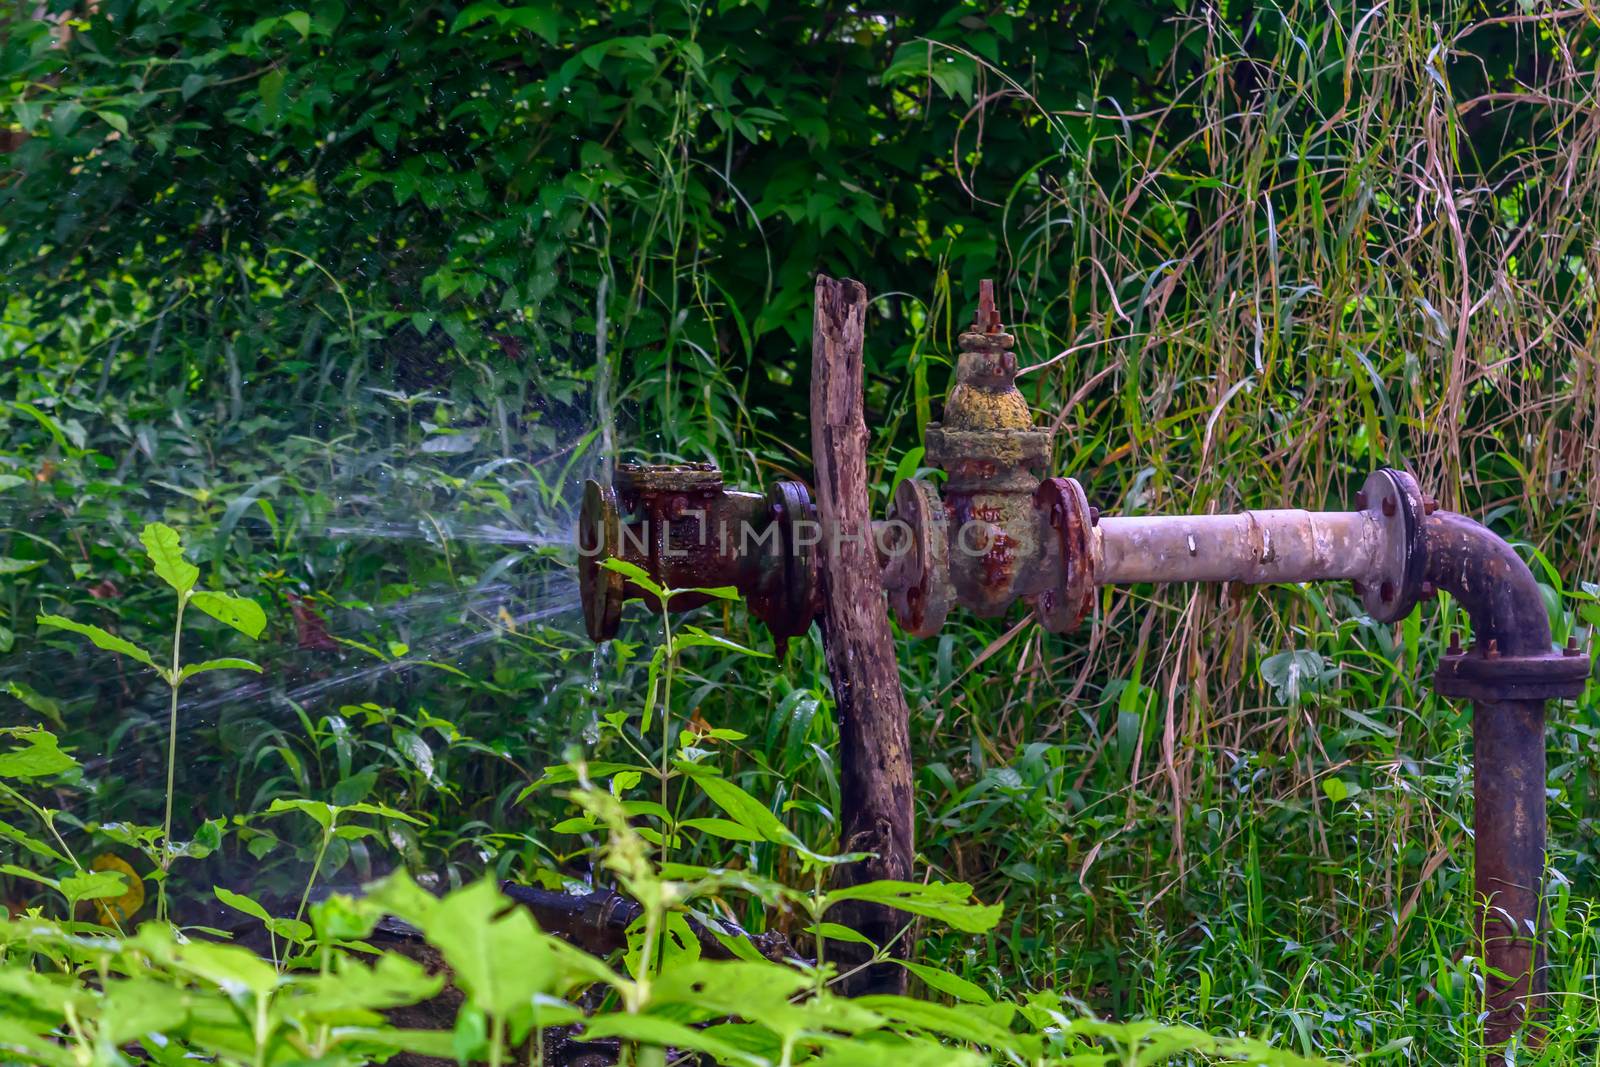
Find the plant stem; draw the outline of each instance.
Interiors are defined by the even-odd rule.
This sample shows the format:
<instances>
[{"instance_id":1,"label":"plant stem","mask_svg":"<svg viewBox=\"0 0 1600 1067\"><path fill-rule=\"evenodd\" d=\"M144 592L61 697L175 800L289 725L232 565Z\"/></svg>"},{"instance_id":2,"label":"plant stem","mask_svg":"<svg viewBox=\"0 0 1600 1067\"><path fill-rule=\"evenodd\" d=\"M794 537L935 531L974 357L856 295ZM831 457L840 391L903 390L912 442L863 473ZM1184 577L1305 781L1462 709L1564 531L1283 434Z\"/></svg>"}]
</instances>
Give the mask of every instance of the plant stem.
<instances>
[{"instance_id":1,"label":"plant stem","mask_svg":"<svg viewBox=\"0 0 1600 1067\"><path fill-rule=\"evenodd\" d=\"M500 1014L490 1015L489 1054L489 1067L500 1067L503 1061L502 1045L503 1041L504 1021Z\"/></svg>"},{"instance_id":2,"label":"plant stem","mask_svg":"<svg viewBox=\"0 0 1600 1067\"><path fill-rule=\"evenodd\" d=\"M333 836L334 822L330 821L329 825L323 834L313 865L312 869L295 915L296 922L301 920L322 861Z\"/></svg>"},{"instance_id":3,"label":"plant stem","mask_svg":"<svg viewBox=\"0 0 1600 1067\"><path fill-rule=\"evenodd\" d=\"M170 690L169 729L166 788L162 843L162 870L164 874L170 870L172 860L171 833L175 779L176 745L178 729L178 707L180 684L181 629L188 596L179 597L173 639L171 672L168 679ZM160 918L166 918L165 877L160 886Z\"/></svg>"},{"instance_id":4,"label":"plant stem","mask_svg":"<svg viewBox=\"0 0 1600 1067\"><path fill-rule=\"evenodd\" d=\"M668 803L669 787L669 769L671 745L670 715L672 686L675 657L670 619L667 605L671 594L662 598L662 615L665 643L667 651L660 706L662 737L662 746L660 755L661 803L664 811L670 810ZM661 860L665 861L669 852L674 828L670 825L664 827L661 849Z\"/></svg>"}]
</instances>

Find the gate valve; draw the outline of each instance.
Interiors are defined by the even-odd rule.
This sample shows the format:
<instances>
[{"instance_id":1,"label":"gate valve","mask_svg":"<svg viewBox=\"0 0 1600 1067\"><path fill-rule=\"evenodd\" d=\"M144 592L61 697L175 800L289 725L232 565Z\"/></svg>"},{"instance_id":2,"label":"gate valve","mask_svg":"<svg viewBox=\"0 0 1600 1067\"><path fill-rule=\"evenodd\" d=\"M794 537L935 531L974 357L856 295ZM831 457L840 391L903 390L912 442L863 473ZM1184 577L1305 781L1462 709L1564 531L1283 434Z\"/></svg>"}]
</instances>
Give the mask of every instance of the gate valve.
<instances>
[{"instance_id":1,"label":"gate valve","mask_svg":"<svg viewBox=\"0 0 1600 1067\"><path fill-rule=\"evenodd\" d=\"M608 559L620 560L642 569L657 586L673 591L665 607L674 614L716 599L699 590L730 586L736 588L781 644L807 631L816 612L816 510L803 483L779 480L763 494L726 489L720 469L710 463L654 464L620 463L610 486L590 479L585 484L577 536L580 593L587 632L598 643L617 635L624 602L642 598L651 610L660 610L660 602L623 574L602 565Z\"/></svg>"},{"instance_id":2,"label":"gate valve","mask_svg":"<svg viewBox=\"0 0 1600 1067\"><path fill-rule=\"evenodd\" d=\"M1051 459L1052 431L1036 428L1028 404L1016 386L1015 338L1005 331L994 303L993 282L981 281L979 305L973 325L958 338L960 352L942 423L929 423L925 436L928 460L947 474L943 495L933 482L907 478L897 489L885 527L885 584L901 628L913 636L930 636L938 631L955 602L984 617L1002 616L1018 598L1030 602L1042 625L1055 632L1071 629L1085 616L1092 601L1091 512L1081 486L1071 478L1041 478Z\"/></svg>"}]
</instances>

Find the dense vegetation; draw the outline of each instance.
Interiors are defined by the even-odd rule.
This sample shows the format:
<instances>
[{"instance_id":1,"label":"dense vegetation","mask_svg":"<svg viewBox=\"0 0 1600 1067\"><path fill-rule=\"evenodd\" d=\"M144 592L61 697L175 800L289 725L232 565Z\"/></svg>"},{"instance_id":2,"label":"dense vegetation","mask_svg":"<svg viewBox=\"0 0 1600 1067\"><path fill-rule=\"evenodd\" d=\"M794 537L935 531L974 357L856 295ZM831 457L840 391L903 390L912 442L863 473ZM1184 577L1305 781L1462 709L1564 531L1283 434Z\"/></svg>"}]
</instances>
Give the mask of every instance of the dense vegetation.
<instances>
[{"instance_id":1,"label":"dense vegetation","mask_svg":"<svg viewBox=\"0 0 1600 1067\"><path fill-rule=\"evenodd\" d=\"M1584 7L1429 4L911 6L906 11L776 3L248 5L229 0L56 0L0 17L0 775L0 888L15 918L0 927L0 1059L64 1063L177 1062L188 1050L229 1063L360 1063L395 1048L497 1062L542 1056L542 1030L588 1014L642 1063L697 1046L728 1062L960 1062L950 1046L997 1057L1318 1056L1434 1064L1474 1062L1481 1004L1472 928L1467 710L1435 699L1427 681L1443 637L1466 622L1445 597L1394 628L1372 623L1348 588L1141 588L1105 594L1090 625L1067 637L956 615L938 639L900 644L918 765L920 875L919 1001L853 1004L817 991L826 973L699 960L681 928L685 908L784 933L815 959L826 858L837 852L836 730L818 643L797 641L784 659L734 603L687 620L735 646L678 639L665 709L682 733L647 724L646 680L660 625L633 608L620 641L596 652L581 635L569 549L576 483L618 455L717 460L736 483L805 475L811 274L860 277L874 294L867 361L876 491L916 468L979 277L996 277L1025 362L1028 398L1058 429L1057 461L1104 508L1131 512L1344 505L1374 465L1406 465L1445 503L1513 536L1547 588L1557 640L1600 624L1600 355L1596 349L1597 23ZM1590 1063L1598 1053L1600 707L1592 692L1552 714L1550 1046L1516 1062ZM626 957L602 966L507 915L484 874L534 886L621 885L648 907ZM419 926L468 997L449 1034L423 1034L377 1013L433 997L441 982L393 951L368 971L356 947L384 911ZM212 944L203 928L228 930L257 949Z\"/></svg>"}]
</instances>

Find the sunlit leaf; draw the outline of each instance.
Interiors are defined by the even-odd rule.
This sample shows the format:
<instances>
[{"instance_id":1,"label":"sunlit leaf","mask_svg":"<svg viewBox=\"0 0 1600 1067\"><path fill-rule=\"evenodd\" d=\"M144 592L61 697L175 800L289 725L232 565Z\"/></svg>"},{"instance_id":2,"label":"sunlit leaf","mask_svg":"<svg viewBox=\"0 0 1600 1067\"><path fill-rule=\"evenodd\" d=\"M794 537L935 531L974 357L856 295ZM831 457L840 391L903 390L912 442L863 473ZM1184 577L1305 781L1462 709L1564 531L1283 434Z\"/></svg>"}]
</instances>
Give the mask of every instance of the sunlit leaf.
<instances>
[{"instance_id":1,"label":"sunlit leaf","mask_svg":"<svg viewBox=\"0 0 1600 1067\"><path fill-rule=\"evenodd\" d=\"M213 618L228 625L252 638L258 638L266 625L265 613L255 600L207 590L194 593L189 601L192 605Z\"/></svg>"},{"instance_id":2,"label":"sunlit leaf","mask_svg":"<svg viewBox=\"0 0 1600 1067\"><path fill-rule=\"evenodd\" d=\"M37 624L67 630L87 637L99 648L128 656L137 661L153 668L157 667L151 655L141 648L95 625L79 623L59 615L41 614L35 617Z\"/></svg>"},{"instance_id":3,"label":"sunlit leaf","mask_svg":"<svg viewBox=\"0 0 1600 1067\"><path fill-rule=\"evenodd\" d=\"M188 593L194 586L199 576L199 569L184 558L181 541L176 531L160 522L146 525L141 534L141 540L157 575L181 595Z\"/></svg>"}]
</instances>

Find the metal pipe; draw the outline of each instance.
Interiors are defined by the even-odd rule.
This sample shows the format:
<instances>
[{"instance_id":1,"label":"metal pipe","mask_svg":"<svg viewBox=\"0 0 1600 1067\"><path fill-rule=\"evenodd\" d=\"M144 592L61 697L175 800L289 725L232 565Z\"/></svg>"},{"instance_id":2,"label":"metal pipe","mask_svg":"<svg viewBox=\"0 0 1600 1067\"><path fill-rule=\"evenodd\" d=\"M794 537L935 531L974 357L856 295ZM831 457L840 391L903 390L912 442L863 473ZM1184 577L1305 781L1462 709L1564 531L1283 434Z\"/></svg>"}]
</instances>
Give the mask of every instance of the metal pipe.
<instances>
[{"instance_id":1,"label":"metal pipe","mask_svg":"<svg viewBox=\"0 0 1600 1067\"><path fill-rule=\"evenodd\" d=\"M1475 701L1473 717L1474 829L1474 883L1480 909L1477 926L1483 951L1486 1011L1483 1036L1489 1047L1504 1046L1528 1020L1536 1018L1547 987L1542 910L1546 840L1546 703L1541 700L1489 701ZM1542 1034L1531 1026L1525 1039L1536 1046Z\"/></svg>"},{"instance_id":2,"label":"metal pipe","mask_svg":"<svg viewBox=\"0 0 1600 1067\"><path fill-rule=\"evenodd\" d=\"M1474 880L1480 908L1478 927L1485 964L1485 1041L1492 1047L1502 1046L1537 1014L1547 990L1543 901L1547 825L1545 721L1547 699L1579 695L1589 670L1589 661L1572 642L1562 653L1553 649L1549 619L1543 595L1529 568L1506 542L1479 523L1458 514L1440 512L1426 517L1420 535L1424 580L1454 595L1471 617L1476 645L1464 652L1454 638L1435 679L1440 694L1474 698ZM1525 1036L1536 1047L1543 1037L1535 1026ZM1497 1052L1490 1063L1505 1062Z\"/></svg>"},{"instance_id":3,"label":"metal pipe","mask_svg":"<svg viewBox=\"0 0 1600 1067\"><path fill-rule=\"evenodd\" d=\"M1103 517L1096 524L1094 541L1099 555L1094 568L1097 584L1188 582L1243 582L1253 584L1351 579L1369 583L1381 580L1386 546L1382 524L1369 512L1315 512L1287 509L1250 511L1225 515Z\"/></svg>"}]
</instances>

